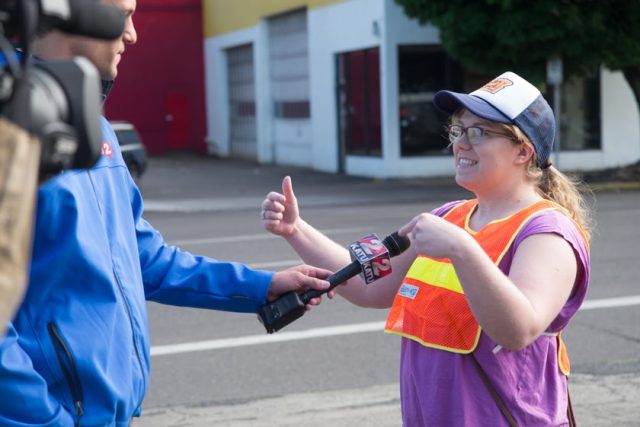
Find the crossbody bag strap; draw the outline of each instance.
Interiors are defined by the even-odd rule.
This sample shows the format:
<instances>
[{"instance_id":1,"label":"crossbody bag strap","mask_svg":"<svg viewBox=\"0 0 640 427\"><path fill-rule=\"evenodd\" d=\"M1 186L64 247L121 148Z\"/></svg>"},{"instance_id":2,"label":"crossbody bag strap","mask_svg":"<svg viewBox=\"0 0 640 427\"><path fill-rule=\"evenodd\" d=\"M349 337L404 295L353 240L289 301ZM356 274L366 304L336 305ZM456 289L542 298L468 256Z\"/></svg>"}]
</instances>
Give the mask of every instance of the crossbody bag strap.
<instances>
[{"instance_id":1,"label":"crossbody bag strap","mask_svg":"<svg viewBox=\"0 0 640 427\"><path fill-rule=\"evenodd\" d=\"M567 400L568 398L567 412L569 427L577 427L577 425L573 409L569 392L568 381L567 383Z\"/></svg>"},{"instance_id":2,"label":"crossbody bag strap","mask_svg":"<svg viewBox=\"0 0 640 427\"><path fill-rule=\"evenodd\" d=\"M493 398L497 405L499 409L507 421L510 427L517 427L518 425L513 417L509 411L506 405L493 386L490 381L490 380L480 365L473 353L470 353L470 357L483 382Z\"/></svg>"}]
</instances>

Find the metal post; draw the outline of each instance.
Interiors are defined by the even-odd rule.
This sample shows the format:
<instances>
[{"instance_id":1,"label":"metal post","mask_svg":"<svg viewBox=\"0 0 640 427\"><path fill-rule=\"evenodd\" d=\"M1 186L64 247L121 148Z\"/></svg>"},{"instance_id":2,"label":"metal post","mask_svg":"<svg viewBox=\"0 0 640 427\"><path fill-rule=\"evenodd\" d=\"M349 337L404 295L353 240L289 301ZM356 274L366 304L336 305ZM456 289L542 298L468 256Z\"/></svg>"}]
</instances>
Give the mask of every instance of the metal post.
<instances>
[{"instance_id":1,"label":"metal post","mask_svg":"<svg viewBox=\"0 0 640 427\"><path fill-rule=\"evenodd\" d=\"M556 168L559 168L560 139L561 121L561 117L560 113L561 107L561 84L555 84L554 87L554 113L556 124L555 134L554 155L554 159L553 163Z\"/></svg>"},{"instance_id":2,"label":"metal post","mask_svg":"<svg viewBox=\"0 0 640 427\"><path fill-rule=\"evenodd\" d=\"M552 85L553 85L554 103L553 107L556 124L554 150L554 160L553 162L556 168L559 168L560 137L561 119L561 91L563 80L563 72L562 59L559 57L549 58L547 65L547 82Z\"/></svg>"}]
</instances>

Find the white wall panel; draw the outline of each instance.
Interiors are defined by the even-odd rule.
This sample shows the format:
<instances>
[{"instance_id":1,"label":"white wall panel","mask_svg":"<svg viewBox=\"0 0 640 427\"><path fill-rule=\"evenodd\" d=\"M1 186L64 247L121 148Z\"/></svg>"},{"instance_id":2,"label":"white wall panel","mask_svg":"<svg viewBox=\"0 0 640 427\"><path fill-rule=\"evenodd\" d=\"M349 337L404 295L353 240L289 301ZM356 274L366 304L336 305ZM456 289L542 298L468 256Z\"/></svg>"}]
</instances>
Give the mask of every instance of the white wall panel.
<instances>
[{"instance_id":1,"label":"white wall panel","mask_svg":"<svg viewBox=\"0 0 640 427\"><path fill-rule=\"evenodd\" d=\"M374 23L383 21L383 0L352 0L324 8L314 9L309 14L309 43L311 87L311 100L314 168L322 171L337 172L339 163L338 155L339 150L336 90L336 81L335 58L338 53L380 46L382 35L374 33ZM383 117L383 130L386 125L386 118Z\"/></svg>"}]
</instances>

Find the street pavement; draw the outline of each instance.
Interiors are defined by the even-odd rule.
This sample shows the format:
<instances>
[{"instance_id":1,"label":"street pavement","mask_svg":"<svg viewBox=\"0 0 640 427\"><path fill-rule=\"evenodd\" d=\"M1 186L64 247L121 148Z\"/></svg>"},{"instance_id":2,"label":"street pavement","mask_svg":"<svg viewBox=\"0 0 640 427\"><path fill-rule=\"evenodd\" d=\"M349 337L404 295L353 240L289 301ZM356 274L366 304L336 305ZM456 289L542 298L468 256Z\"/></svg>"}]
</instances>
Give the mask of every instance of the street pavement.
<instances>
[{"instance_id":1,"label":"street pavement","mask_svg":"<svg viewBox=\"0 0 640 427\"><path fill-rule=\"evenodd\" d=\"M145 201L145 210L149 212L181 212L255 210L257 216L259 203L268 191L279 188L283 176L292 175L295 190L306 196L299 200L301 206L325 206L389 204L419 200L451 200L468 196L466 192L455 185L452 178L423 178L382 180L321 173L302 168L256 164L248 161L226 160L184 154L151 159L149 171L142 181L141 188ZM401 426L398 383L356 389L318 392L274 397L260 400L223 405L176 406L144 409L142 418L132 424L137 427L190 426L219 426L242 427L265 426ZM570 385L572 400L579 425L591 427L608 426L640 426L640 372L614 375L571 374ZM628 193L628 197L639 197L638 191Z\"/></svg>"}]
</instances>

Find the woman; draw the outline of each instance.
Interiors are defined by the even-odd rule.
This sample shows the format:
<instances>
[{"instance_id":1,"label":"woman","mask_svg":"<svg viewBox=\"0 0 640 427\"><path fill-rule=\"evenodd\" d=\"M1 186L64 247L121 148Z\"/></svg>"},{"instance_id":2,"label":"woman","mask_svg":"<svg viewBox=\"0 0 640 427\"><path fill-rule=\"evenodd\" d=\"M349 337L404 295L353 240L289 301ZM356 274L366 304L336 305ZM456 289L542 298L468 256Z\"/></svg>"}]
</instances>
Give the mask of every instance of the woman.
<instances>
[{"instance_id":1,"label":"woman","mask_svg":"<svg viewBox=\"0 0 640 427\"><path fill-rule=\"evenodd\" d=\"M367 307L391 307L385 331L402 336L400 379L403 423L407 426L436 425L450 426L507 425L528 425L561 426L569 424L567 379L569 363L559 335L582 304L589 284L589 215L577 187L549 162L556 127L551 109L535 86L509 71L468 95L441 90L434 97L435 106L452 115L448 131L455 160L456 182L476 195L474 200L450 202L432 212L416 216L398 232L411 238L411 249L393 259L394 272L368 288L357 276L337 292L356 305ZM283 194L270 192L262 205L262 224L268 230L285 238L306 263L335 270L350 261L348 252L300 218L290 177L283 180Z\"/></svg>"}]
</instances>

